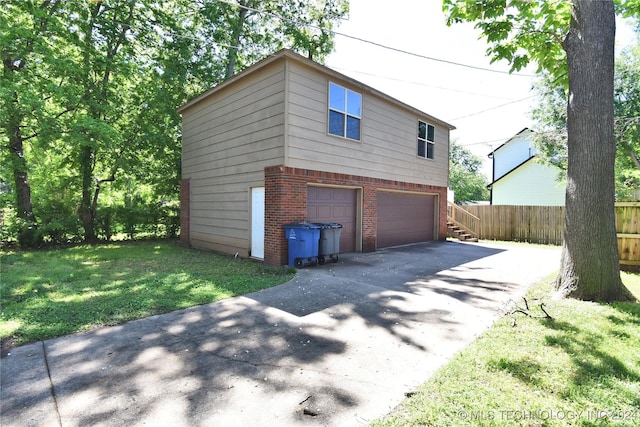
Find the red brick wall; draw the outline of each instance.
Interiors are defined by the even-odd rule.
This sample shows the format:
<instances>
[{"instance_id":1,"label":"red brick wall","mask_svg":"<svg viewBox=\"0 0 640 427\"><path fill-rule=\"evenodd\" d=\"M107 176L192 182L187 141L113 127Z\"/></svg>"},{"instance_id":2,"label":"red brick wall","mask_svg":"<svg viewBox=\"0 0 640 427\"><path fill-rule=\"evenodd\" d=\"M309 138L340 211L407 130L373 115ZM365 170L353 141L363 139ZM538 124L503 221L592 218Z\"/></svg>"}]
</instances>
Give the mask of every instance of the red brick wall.
<instances>
[{"instance_id":1,"label":"red brick wall","mask_svg":"<svg viewBox=\"0 0 640 427\"><path fill-rule=\"evenodd\" d=\"M265 226L264 249L264 263L271 265L282 265L287 264L287 250L288 244L284 235L283 225L288 223L305 221L307 212L307 193L306 182L304 178L288 172L288 168L281 166L265 168Z\"/></svg>"},{"instance_id":2,"label":"red brick wall","mask_svg":"<svg viewBox=\"0 0 640 427\"><path fill-rule=\"evenodd\" d=\"M182 179L180 182L180 243L185 246L190 247L190 179Z\"/></svg>"},{"instance_id":3,"label":"red brick wall","mask_svg":"<svg viewBox=\"0 0 640 427\"><path fill-rule=\"evenodd\" d=\"M377 189L374 184L366 183L363 187L363 193L362 236L362 248L363 252L370 252L375 251L377 244Z\"/></svg>"},{"instance_id":4,"label":"red brick wall","mask_svg":"<svg viewBox=\"0 0 640 427\"><path fill-rule=\"evenodd\" d=\"M282 226L287 223L305 221L307 213L307 183L346 186L355 186L363 188L363 215L362 248L364 252L371 252L376 250L377 216L377 190L381 189L439 194L439 225L436 239L442 240L446 239L446 203L447 191L446 187L433 186L404 182L379 179L345 174L341 174L280 166L265 168L265 263L271 265L280 265L287 264L287 249L288 245Z\"/></svg>"}]
</instances>

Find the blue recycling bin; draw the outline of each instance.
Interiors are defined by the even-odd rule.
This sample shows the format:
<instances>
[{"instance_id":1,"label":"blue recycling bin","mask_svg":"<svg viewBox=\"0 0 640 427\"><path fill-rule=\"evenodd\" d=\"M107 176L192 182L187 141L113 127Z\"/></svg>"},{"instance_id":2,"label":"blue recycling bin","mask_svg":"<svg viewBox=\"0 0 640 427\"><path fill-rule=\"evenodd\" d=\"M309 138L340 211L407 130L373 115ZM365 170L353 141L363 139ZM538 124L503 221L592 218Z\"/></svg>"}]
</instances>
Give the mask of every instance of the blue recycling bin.
<instances>
[{"instance_id":1,"label":"blue recycling bin","mask_svg":"<svg viewBox=\"0 0 640 427\"><path fill-rule=\"evenodd\" d=\"M288 243L288 265L294 267L303 267L307 265L316 265L318 262L318 257L320 230L320 226L304 222L283 225Z\"/></svg>"}]
</instances>

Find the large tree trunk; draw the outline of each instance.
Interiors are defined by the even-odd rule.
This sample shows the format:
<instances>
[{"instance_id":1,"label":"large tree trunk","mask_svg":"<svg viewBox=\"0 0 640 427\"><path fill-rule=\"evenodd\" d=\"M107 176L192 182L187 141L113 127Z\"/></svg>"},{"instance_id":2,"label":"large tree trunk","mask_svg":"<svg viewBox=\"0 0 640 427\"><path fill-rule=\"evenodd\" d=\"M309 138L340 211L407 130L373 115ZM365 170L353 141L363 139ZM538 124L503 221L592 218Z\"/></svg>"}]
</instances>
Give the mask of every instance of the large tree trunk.
<instances>
[{"instance_id":1,"label":"large tree trunk","mask_svg":"<svg viewBox=\"0 0 640 427\"><path fill-rule=\"evenodd\" d=\"M96 213L92 201L92 194L94 187L93 166L95 153L90 146L85 146L81 148L80 161L80 167L82 178L82 197L80 206L78 210L79 218L84 229L84 241L90 243L96 242L95 227L95 221Z\"/></svg>"},{"instance_id":2,"label":"large tree trunk","mask_svg":"<svg viewBox=\"0 0 640 427\"><path fill-rule=\"evenodd\" d=\"M15 189L17 216L25 222L18 236L18 241L22 247L28 247L36 245L37 241L37 222L33 211L31 194L31 190L28 178L27 165L24 155L24 145L19 123L11 123L8 130L9 138L9 145L10 161L12 165Z\"/></svg>"},{"instance_id":3,"label":"large tree trunk","mask_svg":"<svg viewBox=\"0 0 640 427\"><path fill-rule=\"evenodd\" d=\"M562 295L586 300L609 301L628 299L629 295L620 278L619 262L614 211L614 169L616 145L614 135L614 110L613 99L615 17L613 1L573 0L572 22L565 43L568 61L569 94L567 123L568 127L568 157L565 224L560 273L556 282L556 287Z\"/></svg>"},{"instance_id":4,"label":"large tree trunk","mask_svg":"<svg viewBox=\"0 0 640 427\"><path fill-rule=\"evenodd\" d=\"M18 239L20 245L24 247L29 247L37 244L37 222L33 210L32 204L31 191L28 176L27 164L24 153L24 140L21 126L23 121L23 117L20 113L18 94L14 92L11 102L6 105L8 109L8 120L5 124L5 130L9 138L8 150L9 154L9 161L13 172L17 217L23 220L24 224L19 232ZM4 69L5 75L14 71L12 67L10 58L4 61Z\"/></svg>"},{"instance_id":5,"label":"large tree trunk","mask_svg":"<svg viewBox=\"0 0 640 427\"><path fill-rule=\"evenodd\" d=\"M101 122L108 124L108 112L115 113L109 110L111 101L109 92L112 74L117 71L114 64L120 49L126 41L126 36L130 29L130 23L134 22L134 14L137 2L129 2L126 18L99 17L103 6L102 2L93 2L90 7L88 20L85 28L83 65L85 81L85 100L87 104L86 116L96 123ZM82 180L82 196L80 205L78 209L78 215L84 229L84 241L91 243L97 240L95 233L98 199L102 182L115 181L115 169L110 178L99 180L95 177L98 151L94 146L88 144L81 147L79 159L79 167ZM94 31L103 32L100 36L94 39ZM107 37L104 42L100 37Z\"/></svg>"},{"instance_id":6,"label":"large tree trunk","mask_svg":"<svg viewBox=\"0 0 640 427\"><path fill-rule=\"evenodd\" d=\"M240 6L237 20L234 26L231 37L231 45L228 52L227 59L227 66L225 76L226 80L234 75L237 60L238 52L241 40L240 40L243 33L244 25L249 11L247 8L250 2L247 0L240 0L238 4Z\"/></svg>"}]
</instances>

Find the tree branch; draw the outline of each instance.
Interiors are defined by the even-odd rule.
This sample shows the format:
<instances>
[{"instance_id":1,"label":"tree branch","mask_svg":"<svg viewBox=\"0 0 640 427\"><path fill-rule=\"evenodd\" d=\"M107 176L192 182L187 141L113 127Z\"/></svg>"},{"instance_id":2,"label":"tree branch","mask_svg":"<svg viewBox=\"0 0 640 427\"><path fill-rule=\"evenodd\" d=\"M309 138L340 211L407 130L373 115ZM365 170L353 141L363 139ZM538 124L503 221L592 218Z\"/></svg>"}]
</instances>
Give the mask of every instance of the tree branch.
<instances>
[{"instance_id":1,"label":"tree branch","mask_svg":"<svg viewBox=\"0 0 640 427\"><path fill-rule=\"evenodd\" d=\"M99 180L97 180L93 198L92 205L91 205L93 213L95 214L97 207L97 203L99 194L101 187L102 184L106 182L111 182L115 181L115 172L114 172L107 178Z\"/></svg>"},{"instance_id":2,"label":"tree branch","mask_svg":"<svg viewBox=\"0 0 640 427\"><path fill-rule=\"evenodd\" d=\"M539 309L545 314L541 315L532 314L529 305L529 303L525 297L521 297L524 302L524 307L519 306L516 301L510 300L508 304L514 307L505 314L512 316L512 327L516 325L515 317L513 317L517 312L531 318L540 319L546 319L553 320L553 317L546 311L544 302L540 302L538 305Z\"/></svg>"},{"instance_id":3,"label":"tree branch","mask_svg":"<svg viewBox=\"0 0 640 427\"><path fill-rule=\"evenodd\" d=\"M33 133L27 136L23 136L22 139L23 143L24 142L28 140L32 139L38 136L38 133L36 132Z\"/></svg>"}]
</instances>

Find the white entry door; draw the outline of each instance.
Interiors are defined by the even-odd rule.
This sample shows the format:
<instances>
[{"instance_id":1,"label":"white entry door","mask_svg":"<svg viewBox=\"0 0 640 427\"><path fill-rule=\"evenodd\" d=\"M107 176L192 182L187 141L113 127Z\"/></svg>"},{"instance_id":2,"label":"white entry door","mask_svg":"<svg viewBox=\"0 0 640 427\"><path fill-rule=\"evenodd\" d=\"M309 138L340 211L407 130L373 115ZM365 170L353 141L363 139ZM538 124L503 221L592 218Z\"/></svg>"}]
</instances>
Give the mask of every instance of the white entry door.
<instances>
[{"instance_id":1,"label":"white entry door","mask_svg":"<svg viewBox=\"0 0 640 427\"><path fill-rule=\"evenodd\" d=\"M251 257L255 258L264 259L264 221L265 187L257 187L251 189Z\"/></svg>"}]
</instances>

